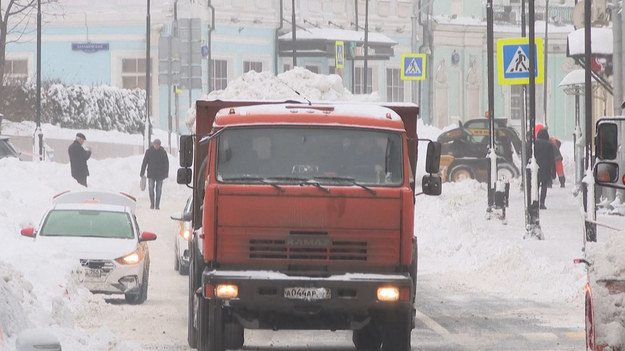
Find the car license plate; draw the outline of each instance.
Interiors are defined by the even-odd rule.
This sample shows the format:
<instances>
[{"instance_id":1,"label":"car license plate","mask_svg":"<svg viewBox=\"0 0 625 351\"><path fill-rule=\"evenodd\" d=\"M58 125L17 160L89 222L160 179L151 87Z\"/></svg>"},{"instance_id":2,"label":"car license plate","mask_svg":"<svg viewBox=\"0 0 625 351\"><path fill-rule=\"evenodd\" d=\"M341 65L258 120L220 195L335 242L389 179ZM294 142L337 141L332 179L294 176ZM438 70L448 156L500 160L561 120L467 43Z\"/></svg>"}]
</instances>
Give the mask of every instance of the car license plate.
<instances>
[{"instance_id":1,"label":"car license plate","mask_svg":"<svg viewBox=\"0 0 625 351\"><path fill-rule=\"evenodd\" d=\"M331 290L326 288L312 287L288 287L284 289L284 297L288 299L307 300L311 301L314 300L325 300L331 298Z\"/></svg>"},{"instance_id":2,"label":"car license plate","mask_svg":"<svg viewBox=\"0 0 625 351\"><path fill-rule=\"evenodd\" d=\"M87 269L86 272L86 277L93 278L100 278L102 274L102 270L100 269Z\"/></svg>"}]
</instances>

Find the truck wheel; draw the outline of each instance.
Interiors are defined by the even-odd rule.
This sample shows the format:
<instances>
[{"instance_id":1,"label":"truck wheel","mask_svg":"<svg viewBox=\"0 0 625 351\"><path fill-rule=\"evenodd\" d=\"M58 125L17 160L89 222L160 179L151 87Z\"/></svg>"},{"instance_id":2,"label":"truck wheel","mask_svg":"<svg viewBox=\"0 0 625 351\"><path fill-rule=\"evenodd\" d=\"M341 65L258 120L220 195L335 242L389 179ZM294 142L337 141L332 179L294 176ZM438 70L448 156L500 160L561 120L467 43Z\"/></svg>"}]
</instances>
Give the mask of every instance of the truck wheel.
<instances>
[{"instance_id":1,"label":"truck wheel","mask_svg":"<svg viewBox=\"0 0 625 351\"><path fill-rule=\"evenodd\" d=\"M411 322L409 318L411 317L411 311L406 310L404 311L392 311L387 314L386 321L383 326L383 338L382 351L411 351Z\"/></svg>"},{"instance_id":2,"label":"truck wheel","mask_svg":"<svg viewBox=\"0 0 625 351\"><path fill-rule=\"evenodd\" d=\"M232 321L233 322L228 322L224 324L225 346L226 349L237 349L237 350L242 348L244 343L244 329L238 322Z\"/></svg>"},{"instance_id":3,"label":"truck wheel","mask_svg":"<svg viewBox=\"0 0 625 351\"><path fill-rule=\"evenodd\" d=\"M514 167L509 164L505 163L503 163L497 166L497 179L510 180L518 176L517 172Z\"/></svg>"},{"instance_id":4,"label":"truck wheel","mask_svg":"<svg viewBox=\"0 0 625 351\"><path fill-rule=\"evenodd\" d=\"M371 322L361 329L353 330L352 340L357 350L375 351L379 350L382 343L382 335L379 329L376 328L373 322Z\"/></svg>"},{"instance_id":5,"label":"truck wheel","mask_svg":"<svg viewBox=\"0 0 625 351\"><path fill-rule=\"evenodd\" d=\"M225 340L224 334L225 330L224 326L222 306L219 302L213 299L209 300L201 298L199 303L198 318L198 351L225 351L224 338Z\"/></svg>"},{"instance_id":6,"label":"truck wheel","mask_svg":"<svg viewBox=\"0 0 625 351\"><path fill-rule=\"evenodd\" d=\"M449 180L453 182L457 182L462 181L468 179L473 179L475 178L471 169L467 167L461 166L460 167L456 167L451 170L450 173Z\"/></svg>"},{"instance_id":7,"label":"truck wheel","mask_svg":"<svg viewBox=\"0 0 625 351\"><path fill-rule=\"evenodd\" d=\"M198 290L194 281L195 271L194 265L195 266L193 259L190 261L189 272L189 280L188 303L188 343L191 348L197 348L197 330L195 324L195 304L197 300L195 291Z\"/></svg>"}]
</instances>

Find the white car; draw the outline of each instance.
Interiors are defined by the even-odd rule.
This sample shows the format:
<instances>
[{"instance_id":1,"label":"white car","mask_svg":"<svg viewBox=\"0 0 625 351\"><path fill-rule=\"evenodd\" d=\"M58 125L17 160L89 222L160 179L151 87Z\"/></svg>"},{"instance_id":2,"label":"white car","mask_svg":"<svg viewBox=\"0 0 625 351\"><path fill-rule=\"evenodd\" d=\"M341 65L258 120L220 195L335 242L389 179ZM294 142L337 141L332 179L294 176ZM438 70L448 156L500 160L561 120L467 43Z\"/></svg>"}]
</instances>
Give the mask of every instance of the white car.
<instances>
[{"instance_id":1,"label":"white car","mask_svg":"<svg viewBox=\"0 0 625 351\"><path fill-rule=\"evenodd\" d=\"M182 212L179 214L171 215L170 218L179 222L179 225L175 233L175 241L174 246L175 254L174 269L182 275L188 274L189 270L190 257L189 250L188 241L191 235L192 229L192 197L190 196L187 200Z\"/></svg>"},{"instance_id":2,"label":"white car","mask_svg":"<svg viewBox=\"0 0 625 351\"><path fill-rule=\"evenodd\" d=\"M124 294L127 302L133 304L142 304L147 298L150 260L147 242L156 239L155 233L140 231L135 215L136 200L128 194L96 191L64 192L54 197L52 208L47 211L37 229L32 227L21 229L21 235L32 237L37 244L60 248L68 254L80 260L81 269L78 270L78 280L93 293L112 294Z\"/></svg>"}]
</instances>

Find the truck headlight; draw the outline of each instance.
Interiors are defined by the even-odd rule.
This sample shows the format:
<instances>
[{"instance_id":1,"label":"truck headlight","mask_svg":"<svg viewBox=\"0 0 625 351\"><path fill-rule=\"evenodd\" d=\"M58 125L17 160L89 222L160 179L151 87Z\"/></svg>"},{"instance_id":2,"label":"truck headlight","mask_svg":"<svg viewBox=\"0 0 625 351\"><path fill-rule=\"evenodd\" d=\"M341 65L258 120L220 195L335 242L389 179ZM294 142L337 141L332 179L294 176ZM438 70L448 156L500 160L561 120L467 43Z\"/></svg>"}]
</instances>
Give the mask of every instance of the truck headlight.
<instances>
[{"instance_id":1,"label":"truck headlight","mask_svg":"<svg viewBox=\"0 0 625 351\"><path fill-rule=\"evenodd\" d=\"M381 287L377 289L377 299L380 301L398 301L400 296L400 293L399 288L395 287L390 287L386 286L388 287Z\"/></svg>"},{"instance_id":2,"label":"truck headlight","mask_svg":"<svg viewBox=\"0 0 625 351\"><path fill-rule=\"evenodd\" d=\"M216 286L215 290L215 294L217 298L231 299L236 298L238 295L238 288L236 285L232 284L220 284Z\"/></svg>"}]
</instances>

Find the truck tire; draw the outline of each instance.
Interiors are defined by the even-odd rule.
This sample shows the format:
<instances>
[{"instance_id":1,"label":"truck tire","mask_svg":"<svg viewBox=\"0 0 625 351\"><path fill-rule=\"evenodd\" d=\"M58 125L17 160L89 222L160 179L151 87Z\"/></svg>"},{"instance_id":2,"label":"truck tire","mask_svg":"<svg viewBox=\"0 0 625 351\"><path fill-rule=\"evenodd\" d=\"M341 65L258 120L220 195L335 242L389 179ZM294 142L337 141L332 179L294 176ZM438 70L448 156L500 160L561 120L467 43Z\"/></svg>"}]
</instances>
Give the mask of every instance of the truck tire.
<instances>
[{"instance_id":1,"label":"truck tire","mask_svg":"<svg viewBox=\"0 0 625 351\"><path fill-rule=\"evenodd\" d=\"M392 311L387 313L385 322L383 326L383 338L382 351L411 351L411 321L408 319L411 318L411 311L404 310L402 311Z\"/></svg>"},{"instance_id":2,"label":"truck tire","mask_svg":"<svg viewBox=\"0 0 625 351\"><path fill-rule=\"evenodd\" d=\"M207 299L201 298L199 302L198 317L198 351L225 351L225 332L222 307L220 302L214 299L209 300Z\"/></svg>"},{"instance_id":3,"label":"truck tire","mask_svg":"<svg viewBox=\"0 0 625 351\"><path fill-rule=\"evenodd\" d=\"M242 348L244 343L244 329L238 322L233 321L229 322L225 322L224 329L225 347L227 349L235 349L237 350Z\"/></svg>"},{"instance_id":4,"label":"truck tire","mask_svg":"<svg viewBox=\"0 0 625 351\"><path fill-rule=\"evenodd\" d=\"M361 329L353 330L352 340L357 350L362 351L378 351L382 343L382 334L379 329L375 326L374 322L370 322L370 323Z\"/></svg>"},{"instance_id":5,"label":"truck tire","mask_svg":"<svg viewBox=\"0 0 625 351\"><path fill-rule=\"evenodd\" d=\"M519 172L515 169L515 167L507 163L502 163L498 165L497 170L497 178L498 180L502 179L504 180L508 180L508 181L519 176Z\"/></svg>"},{"instance_id":6,"label":"truck tire","mask_svg":"<svg viewBox=\"0 0 625 351\"><path fill-rule=\"evenodd\" d=\"M449 181L456 182L462 181L468 179L475 179L475 177L472 170L468 167L464 166L457 166L452 169L449 174Z\"/></svg>"},{"instance_id":7,"label":"truck tire","mask_svg":"<svg viewBox=\"0 0 625 351\"><path fill-rule=\"evenodd\" d=\"M188 306L188 343L191 348L197 348L198 338L197 334L197 330L194 322L195 320L195 304L197 299L195 291L197 290L196 283L194 282L195 272L195 264L193 258L190 260L189 273L189 277Z\"/></svg>"}]
</instances>

